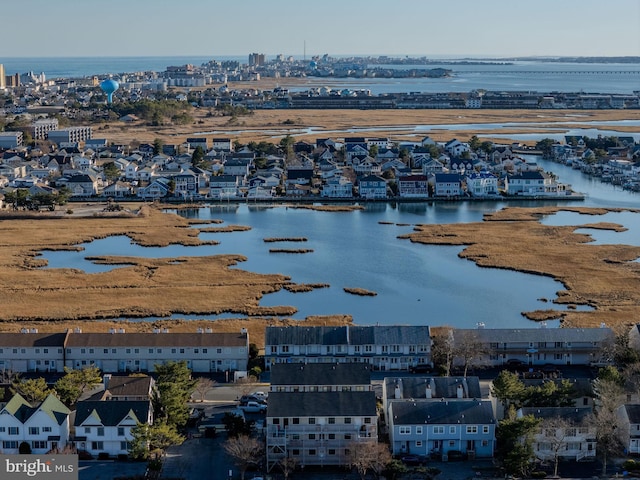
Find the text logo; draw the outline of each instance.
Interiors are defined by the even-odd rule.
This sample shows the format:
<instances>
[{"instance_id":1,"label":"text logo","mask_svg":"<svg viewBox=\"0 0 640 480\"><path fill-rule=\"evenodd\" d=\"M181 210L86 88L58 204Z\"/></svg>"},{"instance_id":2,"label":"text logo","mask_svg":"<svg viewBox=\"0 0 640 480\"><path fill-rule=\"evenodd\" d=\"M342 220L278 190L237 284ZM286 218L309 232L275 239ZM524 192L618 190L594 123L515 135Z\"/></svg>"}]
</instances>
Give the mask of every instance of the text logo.
<instances>
[{"instance_id":1,"label":"text logo","mask_svg":"<svg viewBox=\"0 0 640 480\"><path fill-rule=\"evenodd\" d=\"M55 480L77 480L78 476L78 459L77 455L0 455L0 478L3 480L28 480L32 479Z\"/></svg>"}]
</instances>

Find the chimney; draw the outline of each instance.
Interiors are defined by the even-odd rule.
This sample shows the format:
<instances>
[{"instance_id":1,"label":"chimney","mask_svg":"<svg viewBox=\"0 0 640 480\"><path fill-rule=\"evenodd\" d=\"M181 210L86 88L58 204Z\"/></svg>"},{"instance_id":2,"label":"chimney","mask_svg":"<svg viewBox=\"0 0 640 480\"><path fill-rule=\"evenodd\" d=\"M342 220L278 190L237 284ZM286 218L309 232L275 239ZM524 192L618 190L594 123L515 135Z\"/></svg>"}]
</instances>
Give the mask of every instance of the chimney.
<instances>
[{"instance_id":1,"label":"chimney","mask_svg":"<svg viewBox=\"0 0 640 480\"><path fill-rule=\"evenodd\" d=\"M402 399L402 393L401 380L399 379L396 383L394 391L394 395L395 399Z\"/></svg>"},{"instance_id":2,"label":"chimney","mask_svg":"<svg viewBox=\"0 0 640 480\"><path fill-rule=\"evenodd\" d=\"M460 384L458 384L457 388L456 397L460 399L463 398L464 398L464 390L462 385Z\"/></svg>"},{"instance_id":3,"label":"chimney","mask_svg":"<svg viewBox=\"0 0 640 480\"><path fill-rule=\"evenodd\" d=\"M431 386L432 385L428 384L425 391L425 398L429 399L433 398L432 395L432 391Z\"/></svg>"},{"instance_id":4,"label":"chimney","mask_svg":"<svg viewBox=\"0 0 640 480\"><path fill-rule=\"evenodd\" d=\"M111 374L104 374L103 378L104 390L106 391L108 388L109 383L112 376Z\"/></svg>"}]
</instances>

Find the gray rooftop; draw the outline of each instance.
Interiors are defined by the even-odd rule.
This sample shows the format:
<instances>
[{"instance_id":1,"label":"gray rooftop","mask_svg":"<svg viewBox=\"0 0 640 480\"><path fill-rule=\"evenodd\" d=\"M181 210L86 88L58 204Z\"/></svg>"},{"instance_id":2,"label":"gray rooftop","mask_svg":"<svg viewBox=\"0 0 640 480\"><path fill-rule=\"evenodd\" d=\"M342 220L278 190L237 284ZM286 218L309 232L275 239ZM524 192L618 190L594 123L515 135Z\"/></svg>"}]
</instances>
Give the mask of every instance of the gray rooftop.
<instances>
[{"instance_id":1,"label":"gray rooftop","mask_svg":"<svg viewBox=\"0 0 640 480\"><path fill-rule=\"evenodd\" d=\"M393 325L391 326L341 326L337 327L319 326L312 326L266 327L265 345L371 345L430 344L430 331L428 326L411 326Z\"/></svg>"},{"instance_id":2,"label":"gray rooftop","mask_svg":"<svg viewBox=\"0 0 640 480\"><path fill-rule=\"evenodd\" d=\"M460 387L464 393L464 398L479 399L482 397L479 378L471 376L472 377L385 377L385 381L387 400L394 399L396 386L398 386L402 395L402 399L426 399L427 388L431 390L431 398L445 398L453 399L457 398L458 390Z\"/></svg>"},{"instance_id":3,"label":"gray rooftop","mask_svg":"<svg viewBox=\"0 0 640 480\"><path fill-rule=\"evenodd\" d=\"M390 403L390 411L393 417L393 424L398 425L439 424L490 424L495 423L495 419L490 401L476 401L472 400L458 401L416 402L404 400L395 400Z\"/></svg>"},{"instance_id":4,"label":"gray rooftop","mask_svg":"<svg viewBox=\"0 0 640 480\"><path fill-rule=\"evenodd\" d=\"M272 365L270 381L272 385L370 385L370 378L371 368L368 364L360 363L317 363L307 364L295 363L289 364L282 363Z\"/></svg>"},{"instance_id":5,"label":"gray rooftop","mask_svg":"<svg viewBox=\"0 0 640 480\"><path fill-rule=\"evenodd\" d=\"M480 342L487 343L502 343L509 342L513 343L534 342L600 342L614 338L613 330L606 328L531 328L509 329L490 329L481 328L477 329L453 329L454 337L473 334Z\"/></svg>"},{"instance_id":6,"label":"gray rooftop","mask_svg":"<svg viewBox=\"0 0 640 480\"><path fill-rule=\"evenodd\" d=\"M375 392L370 391L358 392L350 391L348 392L270 392L267 413L267 417L311 417L320 416L324 417L361 416L377 416Z\"/></svg>"},{"instance_id":7,"label":"gray rooftop","mask_svg":"<svg viewBox=\"0 0 640 480\"><path fill-rule=\"evenodd\" d=\"M593 409L589 408L563 407L525 407L520 409L521 416L532 415L536 418L542 419L561 418L569 422L577 424L580 423L590 415Z\"/></svg>"}]
</instances>

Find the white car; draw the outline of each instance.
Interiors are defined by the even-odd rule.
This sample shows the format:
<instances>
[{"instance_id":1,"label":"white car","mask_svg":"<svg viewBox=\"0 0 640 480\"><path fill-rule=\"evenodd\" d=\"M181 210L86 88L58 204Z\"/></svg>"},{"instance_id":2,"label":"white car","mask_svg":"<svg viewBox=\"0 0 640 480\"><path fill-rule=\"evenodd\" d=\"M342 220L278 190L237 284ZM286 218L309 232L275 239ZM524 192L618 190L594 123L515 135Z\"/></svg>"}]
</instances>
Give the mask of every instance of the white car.
<instances>
[{"instance_id":1,"label":"white car","mask_svg":"<svg viewBox=\"0 0 640 480\"><path fill-rule=\"evenodd\" d=\"M254 401L249 401L246 405L242 405L238 407L245 413L265 413L267 409L267 405L263 404Z\"/></svg>"},{"instance_id":2,"label":"white car","mask_svg":"<svg viewBox=\"0 0 640 480\"><path fill-rule=\"evenodd\" d=\"M261 399L265 400L268 398L268 394L264 392L260 391L256 391L258 392L253 392L251 395L255 396Z\"/></svg>"}]
</instances>

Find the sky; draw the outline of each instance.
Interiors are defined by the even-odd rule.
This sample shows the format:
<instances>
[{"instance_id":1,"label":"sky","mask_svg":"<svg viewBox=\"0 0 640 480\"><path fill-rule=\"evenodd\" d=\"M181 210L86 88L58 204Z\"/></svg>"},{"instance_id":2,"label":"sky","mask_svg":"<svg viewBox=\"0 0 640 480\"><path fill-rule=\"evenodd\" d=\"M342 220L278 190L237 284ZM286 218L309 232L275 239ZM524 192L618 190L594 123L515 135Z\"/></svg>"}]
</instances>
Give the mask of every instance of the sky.
<instances>
[{"instance_id":1,"label":"sky","mask_svg":"<svg viewBox=\"0 0 640 480\"><path fill-rule=\"evenodd\" d=\"M520 56L640 56L640 0L325 0L313 3L306 0L21 0L4 2L0 11L0 60L5 57L132 56L244 56L251 52L312 57L316 55L471 56L505 57Z\"/></svg>"}]
</instances>

